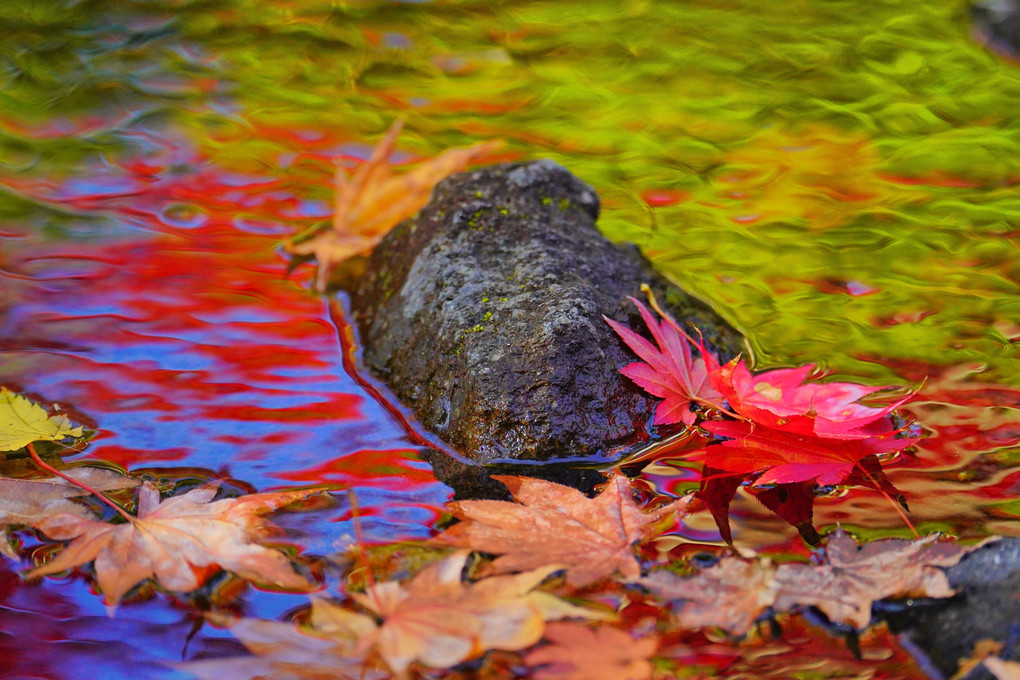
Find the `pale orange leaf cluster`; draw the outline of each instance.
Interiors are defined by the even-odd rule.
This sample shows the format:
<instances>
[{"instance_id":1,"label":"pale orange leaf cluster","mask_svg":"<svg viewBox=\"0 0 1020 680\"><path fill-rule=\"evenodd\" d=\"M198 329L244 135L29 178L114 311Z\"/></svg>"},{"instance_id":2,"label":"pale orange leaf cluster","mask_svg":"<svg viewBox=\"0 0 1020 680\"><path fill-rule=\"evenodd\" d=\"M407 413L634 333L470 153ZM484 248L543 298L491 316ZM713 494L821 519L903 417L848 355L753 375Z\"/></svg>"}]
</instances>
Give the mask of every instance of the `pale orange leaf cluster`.
<instances>
[{"instance_id":1,"label":"pale orange leaf cluster","mask_svg":"<svg viewBox=\"0 0 1020 680\"><path fill-rule=\"evenodd\" d=\"M160 502L158 489L147 483L140 489L137 518L125 524L111 524L72 512L56 513L33 524L52 539L72 541L55 559L27 573L28 578L57 573L95 560L96 579L108 604L115 604L133 587L146 579L155 578L160 585L170 590L188 592L200 587L213 567L218 566L253 581L288 589L309 590L317 587L295 571L285 553L255 543L270 526L260 515L305 498L316 492L307 490L258 494L214 501L216 486L206 486Z\"/></svg>"},{"instance_id":2,"label":"pale orange leaf cluster","mask_svg":"<svg viewBox=\"0 0 1020 680\"><path fill-rule=\"evenodd\" d=\"M436 538L437 542L465 547L500 556L491 564L495 573L507 573L555 565L566 570L566 581L576 589L593 584L618 572L627 580L640 577L640 568L633 551L633 545L649 538L654 532L655 526L669 517L684 513L690 499L682 498L652 511L643 511L634 500L631 482L624 476L617 475L610 478L603 491L594 500L572 488L537 479L517 477L493 477L505 483L518 502L494 501L464 501L448 504L448 512L463 520Z\"/></svg>"},{"instance_id":3,"label":"pale orange leaf cluster","mask_svg":"<svg viewBox=\"0 0 1020 680\"><path fill-rule=\"evenodd\" d=\"M312 623L321 632L354 634L359 638L358 650L374 649L395 673L403 674L414 661L437 668L449 667L490 650L519 650L532 646L541 639L546 621L567 617L606 618L605 614L572 605L548 593L534 589L557 568L548 567L510 576L497 576L467 583L461 578L470 551L460 551L427 567L406 584L392 581L371 586L363 593L355 593L350 596L375 617L354 613L323 600L316 600L313 605Z\"/></svg>"},{"instance_id":4,"label":"pale orange leaf cluster","mask_svg":"<svg viewBox=\"0 0 1020 680\"><path fill-rule=\"evenodd\" d=\"M303 240L294 237L285 243L286 250L295 255L315 257L318 264L317 285L320 291L325 290L332 270L342 262L356 255L370 251L392 227L415 214L427 204L433 188L441 180L468 167L498 149L503 143L499 140L492 140L463 148L452 148L402 174L396 174L389 160L404 122L398 119L375 148L370 158L348 179L345 170L337 165L335 209L332 227Z\"/></svg>"},{"instance_id":5,"label":"pale orange leaf cluster","mask_svg":"<svg viewBox=\"0 0 1020 680\"><path fill-rule=\"evenodd\" d=\"M531 647L542 639L547 621L565 618L608 619L613 615L573 605L546 592L534 590L555 568L545 568L521 574L466 581L463 574L470 551L460 551L426 567L408 582L389 581L369 586L365 592L350 595L368 613L362 613L322 598L313 599L309 628L297 628L288 624L242 619L228 627L255 656L199 661L179 666L203 678L220 679L226 674L240 679L272 677L286 680L363 677L367 680L388 676L380 661L397 677L406 677L413 664L434 668L448 668L492 650L516 651Z\"/></svg>"}]
</instances>

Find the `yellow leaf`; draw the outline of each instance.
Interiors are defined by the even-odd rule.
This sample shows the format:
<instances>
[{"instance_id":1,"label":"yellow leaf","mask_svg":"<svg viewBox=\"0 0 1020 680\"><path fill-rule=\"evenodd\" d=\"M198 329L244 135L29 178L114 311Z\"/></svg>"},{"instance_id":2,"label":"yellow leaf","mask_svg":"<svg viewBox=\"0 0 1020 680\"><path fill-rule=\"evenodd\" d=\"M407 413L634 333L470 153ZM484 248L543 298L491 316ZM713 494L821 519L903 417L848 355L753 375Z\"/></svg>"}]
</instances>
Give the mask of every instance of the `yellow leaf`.
<instances>
[{"instance_id":1,"label":"yellow leaf","mask_svg":"<svg viewBox=\"0 0 1020 680\"><path fill-rule=\"evenodd\" d=\"M77 437L82 435L82 426L73 427L65 415L49 416L43 408L26 398L11 391L4 387L0 387L0 451L11 451L20 449L35 441L58 441L68 437Z\"/></svg>"},{"instance_id":2,"label":"yellow leaf","mask_svg":"<svg viewBox=\"0 0 1020 680\"><path fill-rule=\"evenodd\" d=\"M433 188L441 180L464 169L497 149L503 141L492 140L464 148L449 149L438 156L422 163L412 171L396 175L389 160L403 125L403 120L397 120L375 148L369 160L362 164L349 180L341 167L337 166L335 210L332 227L305 240L291 239L284 244L286 250L294 255L314 256L318 263L317 287L324 291L333 268L354 256L371 250L391 228L415 214L427 204Z\"/></svg>"}]
</instances>

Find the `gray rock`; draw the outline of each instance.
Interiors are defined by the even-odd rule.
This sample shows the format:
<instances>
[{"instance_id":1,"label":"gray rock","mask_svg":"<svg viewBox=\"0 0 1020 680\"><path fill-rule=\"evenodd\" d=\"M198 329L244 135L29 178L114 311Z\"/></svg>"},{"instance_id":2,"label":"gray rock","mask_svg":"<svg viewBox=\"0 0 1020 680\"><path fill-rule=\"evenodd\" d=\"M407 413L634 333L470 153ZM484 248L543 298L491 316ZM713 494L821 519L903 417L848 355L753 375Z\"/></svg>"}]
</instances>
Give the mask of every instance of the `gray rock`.
<instances>
[{"instance_id":1,"label":"gray rock","mask_svg":"<svg viewBox=\"0 0 1020 680\"><path fill-rule=\"evenodd\" d=\"M954 677L961 661L971 658L976 644L984 639L1002 644L1001 658L1020 662L1020 539L1003 538L982 547L967 555L947 572L950 585L960 593L948 602L915 603L887 617L891 626L922 663L929 675L936 678ZM964 676L964 680L994 680L994 676L980 664Z\"/></svg>"},{"instance_id":2,"label":"gray rock","mask_svg":"<svg viewBox=\"0 0 1020 680\"><path fill-rule=\"evenodd\" d=\"M977 0L970 7L975 32L978 38L992 49L1012 59L1020 59L1020 0Z\"/></svg>"},{"instance_id":3,"label":"gray rock","mask_svg":"<svg viewBox=\"0 0 1020 680\"><path fill-rule=\"evenodd\" d=\"M596 192L556 163L545 161L494 166L453 176L438 185L429 204L415 218L399 225L376 247L351 300L364 351L364 361L415 414L422 424L466 458L483 464L611 459L649 440L648 425L655 402L617 371L635 359L602 319L602 314L642 329L639 315L625 297L640 297L639 286L647 281L667 308L690 327L700 328L709 344L726 359L743 350L742 337L707 306L678 289L657 273L633 245L613 245L594 228L600 205Z\"/></svg>"}]
</instances>

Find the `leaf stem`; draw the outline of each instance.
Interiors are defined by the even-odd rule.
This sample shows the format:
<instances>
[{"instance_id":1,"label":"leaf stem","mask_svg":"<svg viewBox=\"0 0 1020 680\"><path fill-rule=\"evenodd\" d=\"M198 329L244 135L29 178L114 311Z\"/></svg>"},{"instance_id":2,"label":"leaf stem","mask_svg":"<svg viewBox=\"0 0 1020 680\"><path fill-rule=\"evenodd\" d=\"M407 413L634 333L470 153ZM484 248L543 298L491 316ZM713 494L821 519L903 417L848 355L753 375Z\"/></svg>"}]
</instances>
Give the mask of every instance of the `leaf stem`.
<instances>
[{"instance_id":1,"label":"leaf stem","mask_svg":"<svg viewBox=\"0 0 1020 680\"><path fill-rule=\"evenodd\" d=\"M890 503L906 525L911 531L915 538L920 538L920 535L903 510L900 506L881 486L868 470L858 461L855 465L873 485Z\"/></svg>"},{"instance_id":2,"label":"leaf stem","mask_svg":"<svg viewBox=\"0 0 1020 680\"><path fill-rule=\"evenodd\" d=\"M361 524L360 508L355 491L352 489L348 489L348 496L351 512L356 544L357 552L361 560L366 573L367 589L374 601L377 597L375 591L376 583L367 552L364 547L363 534Z\"/></svg>"},{"instance_id":3,"label":"leaf stem","mask_svg":"<svg viewBox=\"0 0 1020 680\"><path fill-rule=\"evenodd\" d=\"M44 470L62 479L96 497L101 501L115 510L123 517L130 522L134 522L136 518L128 513L122 508L106 496L88 485L66 474L44 462L35 449L33 443L29 443L26 447L35 464Z\"/></svg>"}]
</instances>

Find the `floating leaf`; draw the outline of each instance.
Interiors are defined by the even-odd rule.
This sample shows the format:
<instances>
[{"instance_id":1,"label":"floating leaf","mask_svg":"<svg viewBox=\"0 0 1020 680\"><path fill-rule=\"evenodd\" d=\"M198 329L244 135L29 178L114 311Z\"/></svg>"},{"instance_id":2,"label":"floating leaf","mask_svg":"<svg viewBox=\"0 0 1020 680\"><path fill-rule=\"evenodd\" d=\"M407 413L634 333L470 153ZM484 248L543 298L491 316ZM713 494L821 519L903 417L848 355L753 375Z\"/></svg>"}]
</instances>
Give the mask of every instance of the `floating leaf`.
<instances>
[{"instance_id":1,"label":"floating leaf","mask_svg":"<svg viewBox=\"0 0 1020 680\"><path fill-rule=\"evenodd\" d=\"M499 476L493 477L505 483L519 503L484 500L452 502L447 508L453 515L464 520L437 537L438 541L498 555L492 566L497 573L508 573L552 565L566 569L566 579L571 586L581 588L619 572L627 579L640 577L640 568L633 551L634 544L649 538L658 522L671 515L684 512L690 499L682 498L651 512L645 512L633 500L631 483L625 477L617 475L610 478L604 490L594 499L588 498L578 490L539 479Z\"/></svg>"},{"instance_id":2,"label":"floating leaf","mask_svg":"<svg viewBox=\"0 0 1020 680\"><path fill-rule=\"evenodd\" d=\"M537 680L646 680L652 677L653 668L650 658L658 648L658 641L653 637L634 638L624 630L607 626L594 628L572 623L552 623L546 627L545 638L550 644L532 651L524 659L534 672L531 676Z\"/></svg>"},{"instance_id":3,"label":"floating leaf","mask_svg":"<svg viewBox=\"0 0 1020 680\"><path fill-rule=\"evenodd\" d=\"M73 427L65 415L50 416L42 407L26 398L0 386L0 451L11 451L20 449L35 441L59 441L68 437L80 437L83 431L81 426Z\"/></svg>"},{"instance_id":4,"label":"floating leaf","mask_svg":"<svg viewBox=\"0 0 1020 680\"><path fill-rule=\"evenodd\" d=\"M713 386L709 379L709 370L704 357L693 358L691 344L679 331L675 321L668 316L661 322L640 302L633 298L628 298L637 306L644 321L655 341L655 346L645 338L619 323L608 318L603 317L629 348L644 361L628 364L621 372L650 394L664 400L656 406L654 425L682 422L687 425L692 425L698 417L691 409L691 403L713 403L721 400L721 395Z\"/></svg>"},{"instance_id":5,"label":"floating leaf","mask_svg":"<svg viewBox=\"0 0 1020 680\"><path fill-rule=\"evenodd\" d=\"M93 516L86 507L68 499L87 494L84 490L63 479L55 477L40 479L15 479L0 477L0 553L16 559L17 555L11 548L7 539L7 525L16 524L32 525L54 515L65 513L85 518ZM65 474L99 491L133 488L141 483L137 480L103 468L85 467L64 469Z\"/></svg>"},{"instance_id":6,"label":"floating leaf","mask_svg":"<svg viewBox=\"0 0 1020 680\"><path fill-rule=\"evenodd\" d=\"M734 557L726 557L714 566L699 571L691 577L681 578L670 572L662 570L653 573L637 582L659 598L674 602L677 606L675 621L680 627L693 630L708 627L717 627L734 636L744 635L759 616L776 601L777 588L774 583L775 567L766 561L746 560Z\"/></svg>"},{"instance_id":7,"label":"floating leaf","mask_svg":"<svg viewBox=\"0 0 1020 680\"><path fill-rule=\"evenodd\" d=\"M252 654L248 656L205 659L173 665L203 680L262 680L269 677L275 680L382 680L391 677L390 673L373 667L355 652L357 638L350 636L321 634L286 623L245 618L235 622L227 628Z\"/></svg>"},{"instance_id":8,"label":"floating leaf","mask_svg":"<svg viewBox=\"0 0 1020 680\"><path fill-rule=\"evenodd\" d=\"M166 589L186 592L194 590L204 582L210 566L218 566L253 581L289 589L306 590L316 586L295 572L285 553L253 543L269 524L258 516L317 493L309 490L256 494L237 498L212 501L216 491L215 486L206 486L160 502L158 489L147 483L140 490L137 518L126 524L111 524L70 513L58 514L33 524L52 539L73 540L55 559L27 573L31 577L56 573L95 560L96 577L108 604L115 604L133 587L145 579L154 578Z\"/></svg>"},{"instance_id":9,"label":"floating leaf","mask_svg":"<svg viewBox=\"0 0 1020 680\"><path fill-rule=\"evenodd\" d=\"M402 674L416 661L435 668L449 667L493 649L520 650L535 644L542 637L546 621L565 617L606 618L603 614L571 605L550 594L534 590L555 568L549 567L511 576L495 576L475 582L463 582L462 574L469 552L461 551L430 565L420 572L406 585L393 581L372 585L363 593L352 593L351 597L381 620L377 625L372 619L323 600L316 600L313 605L312 624L320 631L357 636L359 654L374 648L394 672Z\"/></svg>"},{"instance_id":10,"label":"floating leaf","mask_svg":"<svg viewBox=\"0 0 1020 680\"><path fill-rule=\"evenodd\" d=\"M403 120L397 120L375 148L369 160L362 164L349 180L340 166L336 172L336 203L332 228L306 237L295 237L284 244L291 254L315 257L319 266L317 282L319 290L325 290L332 269L349 258L371 250L392 227L415 214L426 205L435 185L444 178L467 167L495 151L502 143L498 139L463 148L449 149L438 156L421 163L412 171L397 175L389 161L403 124Z\"/></svg>"},{"instance_id":11,"label":"floating leaf","mask_svg":"<svg viewBox=\"0 0 1020 680\"><path fill-rule=\"evenodd\" d=\"M825 551L828 564L820 566L794 563L782 564L776 572L777 595L774 608L781 611L800 606L817 606L832 622L852 624L860 629L870 623L872 603L885 598L913 596L940 598L954 595L943 568L953 566L968 550L959 544L938 542L937 534L916 540L886 539L872 542L860 546L841 529L828 536Z\"/></svg>"}]
</instances>

